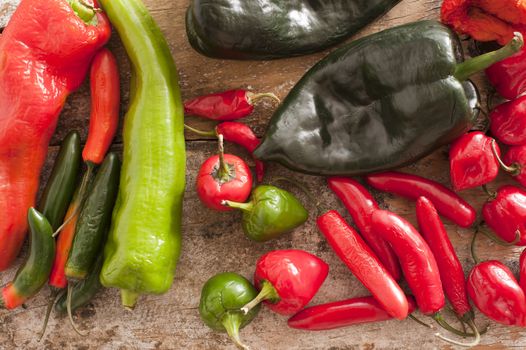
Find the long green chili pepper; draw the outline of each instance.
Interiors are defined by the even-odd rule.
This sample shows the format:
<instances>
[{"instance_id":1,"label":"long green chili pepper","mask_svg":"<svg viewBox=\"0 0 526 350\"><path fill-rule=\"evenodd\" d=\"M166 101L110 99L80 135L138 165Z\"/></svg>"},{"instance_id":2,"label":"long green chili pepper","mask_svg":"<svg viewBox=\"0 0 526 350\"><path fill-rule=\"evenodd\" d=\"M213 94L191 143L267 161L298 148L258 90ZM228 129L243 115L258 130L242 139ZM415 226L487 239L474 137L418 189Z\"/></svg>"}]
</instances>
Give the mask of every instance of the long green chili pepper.
<instances>
[{"instance_id":1,"label":"long green chili pepper","mask_svg":"<svg viewBox=\"0 0 526 350\"><path fill-rule=\"evenodd\" d=\"M180 250L182 206L185 184L185 149L183 127L183 111L178 82L178 73L167 43L160 30L140 0L101 0L100 3L120 36L131 62L132 70L131 102L129 110L125 117L123 138L124 146L121 182L109 237L105 249L105 260L101 274L101 281L104 286L120 288L124 307L134 307L140 294L163 294L171 287Z\"/></svg>"},{"instance_id":2,"label":"long green chili pepper","mask_svg":"<svg viewBox=\"0 0 526 350\"><path fill-rule=\"evenodd\" d=\"M40 202L39 210L48 220L54 231L62 224L65 214L74 192L80 167L81 155L80 135L74 131L68 134L62 142L59 153L56 158L53 169L48 181Z\"/></svg>"},{"instance_id":3,"label":"long green chili pepper","mask_svg":"<svg viewBox=\"0 0 526 350\"><path fill-rule=\"evenodd\" d=\"M9 309L13 309L21 305L27 300L33 296L45 285L52 267L55 251L55 241L52 236L53 230L45 216L32 207L28 212L28 220L30 232L30 250L28 258L18 271L13 281L1 289L0 306Z\"/></svg>"}]
</instances>

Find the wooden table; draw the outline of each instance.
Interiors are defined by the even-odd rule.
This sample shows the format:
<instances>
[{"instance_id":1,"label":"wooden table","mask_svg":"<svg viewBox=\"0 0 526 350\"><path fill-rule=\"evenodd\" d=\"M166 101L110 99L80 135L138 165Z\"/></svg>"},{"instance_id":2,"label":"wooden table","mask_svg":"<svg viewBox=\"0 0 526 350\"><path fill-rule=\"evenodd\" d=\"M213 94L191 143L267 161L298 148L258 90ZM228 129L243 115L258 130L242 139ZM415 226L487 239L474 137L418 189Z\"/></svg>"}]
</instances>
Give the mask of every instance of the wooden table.
<instances>
[{"instance_id":1,"label":"wooden table","mask_svg":"<svg viewBox=\"0 0 526 350\"><path fill-rule=\"evenodd\" d=\"M73 331L66 318L54 316L41 343L36 341L49 295L46 289L28 303L28 308L9 312L0 310L0 349L234 349L226 335L209 330L200 320L197 308L202 285L211 275L225 271L236 271L250 278L257 258L269 250L289 248L303 249L318 255L331 265L330 275L311 304L316 304L369 294L331 250L316 229L313 217L302 227L281 239L264 244L253 243L244 237L239 223L240 213L215 213L202 207L194 190L195 175L201 163L214 152L217 143L188 134L187 139L188 161L187 186L184 210L183 250L173 287L166 295L142 297L133 313L122 308L117 290L105 290L89 305L76 313L76 319L81 328L89 331L89 336L84 338ZM283 98L305 71L328 52L303 57L269 62L238 62L207 59L194 52L187 42L184 26L184 13L189 0L144 0L167 37L180 73L183 98L189 98L206 93L242 87L260 91L273 91ZM434 337L433 332L409 320L403 322L395 321L357 326L333 331L311 333L288 329L285 318L269 312L265 307L254 322L241 332L243 339L254 349L448 349L452 347ZM69 99L52 142L44 178L49 174L49 166L56 153L59 142L69 130L79 130L85 141L89 112L89 90L85 85ZM404 0L390 13L361 32L360 36L399 24L424 19L437 19L441 2L437 0ZM491 323L488 334L484 336L480 349L526 348L526 341L521 330ZM447 148L444 148L404 170L431 178L445 184L449 183ZM268 178L279 175L292 176L307 183L319 196L325 206L331 206L344 214L345 210L332 193L327 190L323 179L296 174L275 165L270 167ZM520 248L502 248L481 237L477 245L481 258L499 258L517 273ZM467 272L473 267L469 254L470 230L460 229L447 221L447 229ZM414 203L389 195L374 193L383 207L391 209L415 222ZM123 113L127 104L129 72L126 56L115 34L109 46L119 58L123 83ZM274 106L264 103L248 121L261 135ZM0 0L0 27L5 24L19 0ZM464 197L480 209L486 197L481 189L463 192ZM14 268L0 275L1 285L10 280L27 252L23 250ZM189 118L189 124L205 129L211 125ZM481 327L489 322L483 315L477 315L477 322ZM511 180L503 174L491 188ZM245 155L241 149L228 145L227 151ZM486 89L484 77L476 80L482 91ZM302 197L312 213L315 207ZM116 149L120 149L118 136Z\"/></svg>"}]
</instances>

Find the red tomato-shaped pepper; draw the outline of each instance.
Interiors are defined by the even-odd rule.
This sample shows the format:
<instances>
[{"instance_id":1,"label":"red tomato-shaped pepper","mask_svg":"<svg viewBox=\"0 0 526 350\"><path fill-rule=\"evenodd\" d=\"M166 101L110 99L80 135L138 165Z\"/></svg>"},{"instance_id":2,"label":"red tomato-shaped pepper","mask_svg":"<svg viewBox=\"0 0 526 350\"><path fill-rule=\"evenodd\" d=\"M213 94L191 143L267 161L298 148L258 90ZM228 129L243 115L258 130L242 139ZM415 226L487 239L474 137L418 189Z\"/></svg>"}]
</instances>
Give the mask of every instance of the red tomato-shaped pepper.
<instances>
[{"instance_id":1,"label":"red tomato-shaped pepper","mask_svg":"<svg viewBox=\"0 0 526 350\"><path fill-rule=\"evenodd\" d=\"M504 162L503 166L504 170L510 173L516 181L518 181L521 185L526 186L526 173L524 170L526 166L526 145L521 146L515 146L510 148L504 157L503 162Z\"/></svg>"},{"instance_id":2,"label":"red tomato-shaped pepper","mask_svg":"<svg viewBox=\"0 0 526 350\"><path fill-rule=\"evenodd\" d=\"M490 129L493 136L501 142L508 145L522 145L526 143L526 96L522 96L515 100L504 103L496 107L490 115L491 125Z\"/></svg>"},{"instance_id":3,"label":"red tomato-shaped pepper","mask_svg":"<svg viewBox=\"0 0 526 350\"><path fill-rule=\"evenodd\" d=\"M483 207L482 213L485 222L499 237L508 242L513 242L519 232L520 238L516 245L526 245L526 191L514 186L506 185L499 189L495 197L488 200Z\"/></svg>"},{"instance_id":4,"label":"red tomato-shaped pepper","mask_svg":"<svg viewBox=\"0 0 526 350\"><path fill-rule=\"evenodd\" d=\"M509 268L498 261L486 261L475 266L468 278L468 293L473 302L481 312L491 319L503 324L509 325L526 326L526 298L524 293Z\"/></svg>"},{"instance_id":5,"label":"red tomato-shaped pepper","mask_svg":"<svg viewBox=\"0 0 526 350\"><path fill-rule=\"evenodd\" d=\"M493 139L480 132L472 132L462 136L453 143L450 150L450 173L452 186L457 191L478 187L493 181L497 177L499 170L499 164L492 150L492 143ZM497 151L500 156L500 150Z\"/></svg>"}]
</instances>

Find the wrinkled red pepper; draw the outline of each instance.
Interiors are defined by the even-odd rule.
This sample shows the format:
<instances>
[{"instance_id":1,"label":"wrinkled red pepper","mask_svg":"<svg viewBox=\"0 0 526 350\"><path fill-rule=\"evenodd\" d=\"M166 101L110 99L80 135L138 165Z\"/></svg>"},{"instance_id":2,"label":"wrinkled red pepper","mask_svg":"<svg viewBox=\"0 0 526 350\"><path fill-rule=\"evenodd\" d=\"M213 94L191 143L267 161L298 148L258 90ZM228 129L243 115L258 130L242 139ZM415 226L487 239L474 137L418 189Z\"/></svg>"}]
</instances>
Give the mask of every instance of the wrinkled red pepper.
<instances>
[{"instance_id":1,"label":"wrinkled red pepper","mask_svg":"<svg viewBox=\"0 0 526 350\"><path fill-rule=\"evenodd\" d=\"M489 80L495 89L500 95L509 100L512 100L518 97L523 93L526 92L526 49L523 48L520 52L491 66L486 70L486 74Z\"/></svg>"},{"instance_id":2,"label":"wrinkled red pepper","mask_svg":"<svg viewBox=\"0 0 526 350\"><path fill-rule=\"evenodd\" d=\"M26 215L28 208L34 205L38 188L40 172L46 157L48 144L57 124L58 117L68 95L83 82L94 54L109 40L111 32L109 22L105 16L89 6L98 6L91 1L67 0L22 0L0 38L0 139L0 210L3 218L0 222L0 271L7 269L17 255L24 240L27 229Z\"/></svg>"},{"instance_id":3,"label":"wrinkled red pepper","mask_svg":"<svg viewBox=\"0 0 526 350\"><path fill-rule=\"evenodd\" d=\"M498 106L491 112L490 117L491 122L490 129L492 134L496 139L505 144L515 146L526 144L526 96L522 96L515 100L504 103Z\"/></svg>"}]
</instances>

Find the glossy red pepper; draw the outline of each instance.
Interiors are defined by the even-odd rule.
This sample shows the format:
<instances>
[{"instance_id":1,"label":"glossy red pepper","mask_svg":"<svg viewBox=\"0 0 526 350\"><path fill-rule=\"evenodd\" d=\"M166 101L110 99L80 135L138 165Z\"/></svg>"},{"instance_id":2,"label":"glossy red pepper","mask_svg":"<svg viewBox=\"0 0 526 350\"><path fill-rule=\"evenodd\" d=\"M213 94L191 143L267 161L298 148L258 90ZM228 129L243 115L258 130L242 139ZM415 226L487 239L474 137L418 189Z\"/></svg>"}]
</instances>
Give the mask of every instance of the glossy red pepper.
<instances>
[{"instance_id":1,"label":"glossy red pepper","mask_svg":"<svg viewBox=\"0 0 526 350\"><path fill-rule=\"evenodd\" d=\"M282 315L293 315L305 307L313 298L327 277L329 270L329 266L321 259L307 252L300 250L275 250L264 255L257 261L254 276L254 281L256 286L260 291L259 295L253 300L241 309L245 314L261 302L264 301L267 306L273 311Z\"/></svg>"},{"instance_id":2,"label":"glossy red pepper","mask_svg":"<svg viewBox=\"0 0 526 350\"><path fill-rule=\"evenodd\" d=\"M507 325L526 326L526 298L523 291L517 282L513 274L508 267L498 261L486 261L475 266L469 275L467 287L469 295L478 309L485 315L495 321Z\"/></svg>"},{"instance_id":3,"label":"glossy red pepper","mask_svg":"<svg viewBox=\"0 0 526 350\"><path fill-rule=\"evenodd\" d=\"M417 201L416 207L416 211L420 232L428 244L436 260L439 269L441 281L446 295L450 303L454 310L460 318L467 322L475 317L469 302L466 287L466 280L462 266L455 251L444 226L436 210L431 201L424 197L420 197Z\"/></svg>"},{"instance_id":4,"label":"glossy red pepper","mask_svg":"<svg viewBox=\"0 0 526 350\"><path fill-rule=\"evenodd\" d=\"M506 172L510 173L515 180L519 182L522 186L526 186L526 173L524 170L526 167L526 144L521 146L516 146L510 147L508 151L503 158L501 162L501 166Z\"/></svg>"},{"instance_id":5,"label":"glossy red pepper","mask_svg":"<svg viewBox=\"0 0 526 350\"><path fill-rule=\"evenodd\" d=\"M372 294L389 314L398 319L405 319L408 314L408 304L407 299L400 287L376 256L359 235L343 218L337 211L330 211L320 216L317 220L317 224L320 231L325 237L331 247L352 272Z\"/></svg>"},{"instance_id":6,"label":"glossy red pepper","mask_svg":"<svg viewBox=\"0 0 526 350\"><path fill-rule=\"evenodd\" d=\"M391 244L399 259L403 270L405 279L414 295L418 306L421 312L426 315L433 315L439 312L445 305L445 297L438 267L436 260L429 246L423 239L417 230L406 220L391 212L383 210L376 210L371 217L373 230Z\"/></svg>"},{"instance_id":7,"label":"glossy red pepper","mask_svg":"<svg viewBox=\"0 0 526 350\"><path fill-rule=\"evenodd\" d=\"M222 204L225 201L239 202L242 203L247 200L251 192L253 180L249 167L242 159L234 155L228 154L224 154L223 147L223 136L219 134L219 154L209 158L202 165L197 176L197 182L196 186L198 195L203 204L212 209L220 211L229 211L234 209Z\"/></svg>"},{"instance_id":8,"label":"glossy red pepper","mask_svg":"<svg viewBox=\"0 0 526 350\"><path fill-rule=\"evenodd\" d=\"M105 15L92 9L93 1L66 0L22 0L3 32L0 42L0 126L0 211L3 217L0 221L0 271L7 269L18 254L26 235L27 227L26 214L29 208L34 205L39 185L39 176L47 154L49 142L57 124L58 117L68 95L79 87L85 77L93 56L109 39L111 32L109 23Z\"/></svg>"},{"instance_id":9,"label":"glossy red pepper","mask_svg":"<svg viewBox=\"0 0 526 350\"><path fill-rule=\"evenodd\" d=\"M524 47L520 52L512 56L493 65L485 71L489 80L499 94L509 100L513 100L526 91L526 50Z\"/></svg>"},{"instance_id":10,"label":"glossy red pepper","mask_svg":"<svg viewBox=\"0 0 526 350\"><path fill-rule=\"evenodd\" d=\"M366 177L367 183L373 187L379 190L399 195L416 201L419 197L424 196L432 201L439 213L461 227L470 227L476 221L476 213L475 209L455 193L441 184L436 182L416 175L406 174L398 172L386 172L384 173L370 175Z\"/></svg>"},{"instance_id":11,"label":"glossy red pepper","mask_svg":"<svg viewBox=\"0 0 526 350\"><path fill-rule=\"evenodd\" d=\"M491 124L490 129L493 136L502 143L513 146L526 144L526 96L521 96L515 100L504 103L498 106L491 112L490 117Z\"/></svg>"},{"instance_id":12,"label":"glossy red pepper","mask_svg":"<svg viewBox=\"0 0 526 350\"><path fill-rule=\"evenodd\" d=\"M386 312L374 297L361 297L309 307L292 316L288 321L288 326L297 329L314 331L327 330L350 326L359 324L386 321L394 318L390 314ZM407 296L409 307L409 313L416 311L416 304L414 300L411 296Z\"/></svg>"},{"instance_id":13,"label":"glossy red pepper","mask_svg":"<svg viewBox=\"0 0 526 350\"><path fill-rule=\"evenodd\" d=\"M245 90L240 89L238 90L233 90L201 96L185 102L184 105L186 115L191 115L213 120L222 121L226 121L240 119L249 116L254 110L254 105L260 100L264 98L271 98L279 103L280 101L278 97L271 93L262 93L258 94Z\"/></svg>"},{"instance_id":14,"label":"glossy red pepper","mask_svg":"<svg viewBox=\"0 0 526 350\"><path fill-rule=\"evenodd\" d=\"M519 275L519 282L522 289L525 294L526 292L526 249L521 253L519 265L520 270Z\"/></svg>"},{"instance_id":15,"label":"glossy red pepper","mask_svg":"<svg viewBox=\"0 0 526 350\"><path fill-rule=\"evenodd\" d=\"M378 204L371 194L359 183L351 178L341 177L332 177L328 179L328 186L340 199L348 210L353 220L361 235L395 280L401 279L401 272L398 260L394 252L388 243L371 230L370 218L373 212L379 208Z\"/></svg>"},{"instance_id":16,"label":"glossy red pepper","mask_svg":"<svg viewBox=\"0 0 526 350\"><path fill-rule=\"evenodd\" d=\"M526 245L526 191L514 186L506 185L500 188L494 196L485 203L482 210L482 214L485 222L499 237L508 242L514 242L519 234L519 239L516 245Z\"/></svg>"},{"instance_id":17,"label":"glossy red pepper","mask_svg":"<svg viewBox=\"0 0 526 350\"><path fill-rule=\"evenodd\" d=\"M497 176L499 172L499 163L493 152L492 147L493 139L487 136L482 132L471 132L462 136L452 144L449 152L450 164L450 174L452 187L455 191L459 191L473 188L484 185L494 180ZM497 149L498 153L500 157L500 150Z\"/></svg>"}]
</instances>

